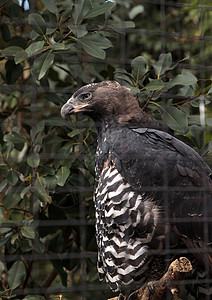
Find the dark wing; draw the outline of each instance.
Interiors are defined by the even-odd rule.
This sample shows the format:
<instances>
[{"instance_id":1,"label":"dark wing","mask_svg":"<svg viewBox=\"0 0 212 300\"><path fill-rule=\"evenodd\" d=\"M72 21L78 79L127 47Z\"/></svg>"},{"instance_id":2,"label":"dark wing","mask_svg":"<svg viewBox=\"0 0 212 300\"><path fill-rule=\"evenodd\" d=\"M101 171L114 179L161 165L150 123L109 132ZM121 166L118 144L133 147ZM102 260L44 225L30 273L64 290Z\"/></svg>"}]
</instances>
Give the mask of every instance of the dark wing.
<instances>
[{"instance_id":1,"label":"dark wing","mask_svg":"<svg viewBox=\"0 0 212 300\"><path fill-rule=\"evenodd\" d=\"M212 217L212 196L211 192L212 184L211 176L212 172L208 166L198 154L191 148L182 142L168 134L159 130L139 128L137 129L128 129L126 128L121 131L119 139L114 141L112 149L112 158L116 167L125 179L138 194L145 195L152 197L157 205L161 206L171 219L175 221L178 229L180 233L191 238L202 239L207 242L212 241L212 224L208 223L207 231L203 224L203 218ZM186 218L185 222L180 218Z\"/></svg>"}]
</instances>

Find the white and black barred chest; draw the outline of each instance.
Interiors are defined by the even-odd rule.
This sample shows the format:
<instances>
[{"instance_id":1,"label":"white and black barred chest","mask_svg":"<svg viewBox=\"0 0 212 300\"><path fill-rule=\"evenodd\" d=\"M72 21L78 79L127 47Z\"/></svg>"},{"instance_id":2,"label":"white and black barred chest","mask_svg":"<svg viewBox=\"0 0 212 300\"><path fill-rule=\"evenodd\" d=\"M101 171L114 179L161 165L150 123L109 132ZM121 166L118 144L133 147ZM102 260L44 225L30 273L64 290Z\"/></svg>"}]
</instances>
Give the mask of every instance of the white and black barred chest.
<instances>
[{"instance_id":1,"label":"white and black barred chest","mask_svg":"<svg viewBox=\"0 0 212 300\"><path fill-rule=\"evenodd\" d=\"M145 198L145 195L140 195L135 192L118 171L109 158L104 164L102 170L96 170L98 175L94 200L96 211L96 234L98 249L98 269L101 280L104 276L114 291L121 290L139 278L143 281L145 280L145 275L143 275L148 268L150 258L148 254L149 248L154 249L158 249L162 247L163 232L161 235L161 230L156 230L159 228L160 210L150 199Z\"/></svg>"}]
</instances>

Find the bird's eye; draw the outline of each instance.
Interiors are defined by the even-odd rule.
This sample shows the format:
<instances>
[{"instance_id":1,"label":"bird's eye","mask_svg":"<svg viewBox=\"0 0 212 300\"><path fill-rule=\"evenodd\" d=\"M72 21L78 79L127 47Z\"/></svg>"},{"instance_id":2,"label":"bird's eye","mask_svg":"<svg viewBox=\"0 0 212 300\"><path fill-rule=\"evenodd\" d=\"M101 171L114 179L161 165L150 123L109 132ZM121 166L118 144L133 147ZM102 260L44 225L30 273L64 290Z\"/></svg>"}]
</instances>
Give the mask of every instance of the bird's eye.
<instances>
[{"instance_id":1,"label":"bird's eye","mask_svg":"<svg viewBox=\"0 0 212 300\"><path fill-rule=\"evenodd\" d=\"M91 93L85 93L81 95L81 99L83 100L87 100L91 98Z\"/></svg>"}]
</instances>

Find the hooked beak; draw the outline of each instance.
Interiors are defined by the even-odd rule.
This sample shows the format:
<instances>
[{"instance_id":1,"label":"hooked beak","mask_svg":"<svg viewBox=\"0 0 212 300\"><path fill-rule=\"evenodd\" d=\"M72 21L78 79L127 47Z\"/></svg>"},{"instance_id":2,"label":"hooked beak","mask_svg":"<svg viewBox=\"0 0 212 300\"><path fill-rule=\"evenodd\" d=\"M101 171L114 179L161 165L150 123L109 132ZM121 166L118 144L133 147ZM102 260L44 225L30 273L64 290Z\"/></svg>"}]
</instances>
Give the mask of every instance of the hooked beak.
<instances>
[{"instance_id":1,"label":"hooked beak","mask_svg":"<svg viewBox=\"0 0 212 300\"><path fill-rule=\"evenodd\" d=\"M84 108L88 106L89 104L78 105L74 105L70 103L67 103L63 105L61 109L61 114L62 118L64 118L74 113L80 112Z\"/></svg>"}]
</instances>

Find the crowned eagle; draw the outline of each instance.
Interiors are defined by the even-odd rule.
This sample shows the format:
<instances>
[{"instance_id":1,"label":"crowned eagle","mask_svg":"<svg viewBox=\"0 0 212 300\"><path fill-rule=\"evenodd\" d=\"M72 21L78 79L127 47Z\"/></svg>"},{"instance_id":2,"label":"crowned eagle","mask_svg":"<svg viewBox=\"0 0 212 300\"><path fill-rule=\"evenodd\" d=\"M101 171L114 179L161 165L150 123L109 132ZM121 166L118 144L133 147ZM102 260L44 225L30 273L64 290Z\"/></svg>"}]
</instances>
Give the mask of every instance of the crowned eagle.
<instances>
[{"instance_id":1,"label":"crowned eagle","mask_svg":"<svg viewBox=\"0 0 212 300\"><path fill-rule=\"evenodd\" d=\"M194 256L200 268L212 273L212 254L210 245L212 241L212 171L199 154L186 144L161 129L156 120L142 111L137 101L126 87L112 81L106 81L99 83L90 84L79 88L61 109L61 114L64 118L74 113L83 113L91 117L95 123L98 135L98 143L96 155L94 203L96 211L96 237L98 248L98 271L101 280L105 277L112 290L120 292L120 300L123 294L127 298L131 291L142 284L161 277L161 273L165 272L167 254L171 259L185 249L184 253L189 253ZM211 275L207 275L209 279L212 286Z\"/></svg>"}]
</instances>

